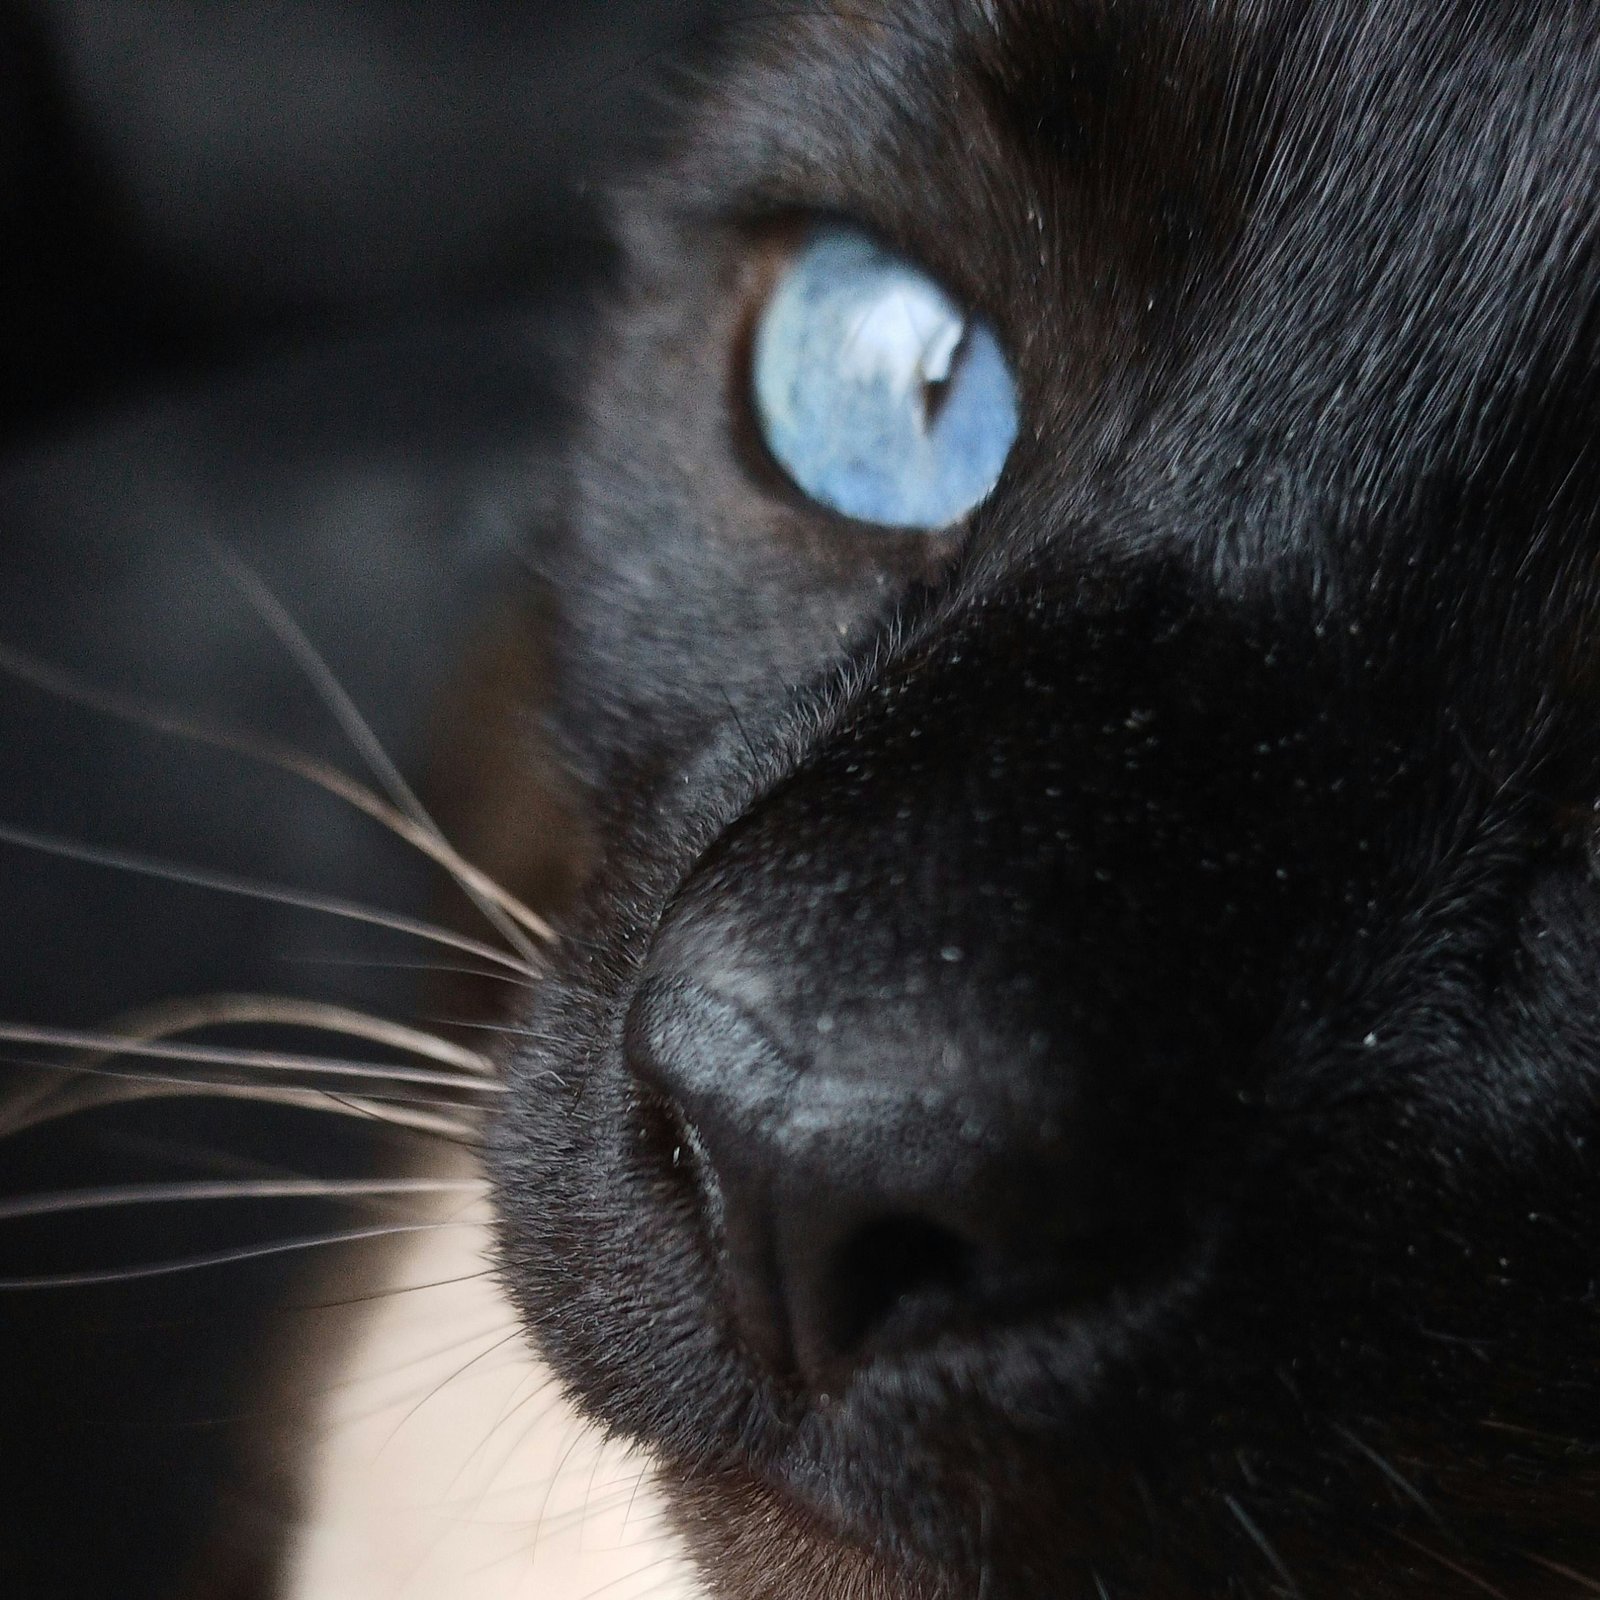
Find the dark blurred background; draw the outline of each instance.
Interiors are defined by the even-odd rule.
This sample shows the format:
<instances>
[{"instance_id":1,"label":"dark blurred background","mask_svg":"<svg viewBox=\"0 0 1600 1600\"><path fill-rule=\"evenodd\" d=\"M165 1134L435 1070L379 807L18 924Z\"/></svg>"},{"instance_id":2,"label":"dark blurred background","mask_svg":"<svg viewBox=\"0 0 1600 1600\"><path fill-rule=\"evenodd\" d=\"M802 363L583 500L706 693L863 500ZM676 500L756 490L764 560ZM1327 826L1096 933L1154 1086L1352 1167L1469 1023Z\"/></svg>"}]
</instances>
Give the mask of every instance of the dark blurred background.
<instances>
[{"instance_id":1,"label":"dark blurred background","mask_svg":"<svg viewBox=\"0 0 1600 1600\"><path fill-rule=\"evenodd\" d=\"M581 354L592 290L611 270L598 196L667 129L661 86L673 61L707 47L712 0L0 0L0 638L114 688L202 709L352 762L317 698L219 566L216 545L239 552L307 631L408 772L424 768L431 703L486 610L527 577L518 545L536 536ZM141 1598L257 1591L263 1573L219 1555L218 1528L272 1530L240 1457L258 1370L291 1278L282 1259L101 1287L0 1290L0 1595ZM417 1004L416 952L379 932L0 845L0 1021L98 1025L163 998L218 989L302 992L403 1016ZM122 725L0 677L0 821L418 911L430 903L427 876L374 828L291 780ZM374 1158L363 1137L287 1111L166 1103L90 1115L0 1141L0 1196L110 1182L274 1171L359 1172ZM315 1231L331 1219L312 1207L147 1208L0 1225L0 1278L138 1266Z\"/></svg>"}]
</instances>

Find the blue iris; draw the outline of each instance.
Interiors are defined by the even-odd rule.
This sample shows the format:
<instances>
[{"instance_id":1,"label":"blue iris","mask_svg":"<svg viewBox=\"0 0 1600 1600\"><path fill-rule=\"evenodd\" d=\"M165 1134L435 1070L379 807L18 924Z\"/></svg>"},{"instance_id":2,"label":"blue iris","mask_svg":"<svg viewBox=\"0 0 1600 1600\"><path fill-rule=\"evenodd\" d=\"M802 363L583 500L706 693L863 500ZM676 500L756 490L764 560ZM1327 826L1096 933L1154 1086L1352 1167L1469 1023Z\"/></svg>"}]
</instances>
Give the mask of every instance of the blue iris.
<instances>
[{"instance_id":1,"label":"blue iris","mask_svg":"<svg viewBox=\"0 0 1600 1600\"><path fill-rule=\"evenodd\" d=\"M992 492L1017 435L1019 418L1015 379L990 327L964 311L925 273L851 228L819 228L789 265L762 315L754 345L753 389L763 435L774 457L806 496L848 517L889 527L939 529L958 520Z\"/></svg>"}]
</instances>

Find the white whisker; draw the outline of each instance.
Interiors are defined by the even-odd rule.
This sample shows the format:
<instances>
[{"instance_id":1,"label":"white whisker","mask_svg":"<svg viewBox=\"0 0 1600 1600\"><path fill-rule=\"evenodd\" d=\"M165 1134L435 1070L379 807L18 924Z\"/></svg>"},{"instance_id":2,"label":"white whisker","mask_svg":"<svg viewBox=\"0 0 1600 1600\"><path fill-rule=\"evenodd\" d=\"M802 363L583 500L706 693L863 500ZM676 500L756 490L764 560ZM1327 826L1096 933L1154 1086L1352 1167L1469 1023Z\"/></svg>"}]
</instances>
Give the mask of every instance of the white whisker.
<instances>
[{"instance_id":1,"label":"white whisker","mask_svg":"<svg viewBox=\"0 0 1600 1600\"><path fill-rule=\"evenodd\" d=\"M0 824L0 842L67 859L153 877L171 882L340 917L416 937L460 951L532 980L540 975L535 968L483 942L432 923L397 913L384 912L343 898L255 880L213 869L192 867L124 849L87 844L12 825Z\"/></svg>"},{"instance_id":2,"label":"white whisker","mask_svg":"<svg viewBox=\"0 0 1600 1600\"><path fill-rule=\"evenodd\" d=\"M378 1179L248 1179L112 1185L0 1200L0 1222L130 1206L235 1200L312 1199L350 1200L447 1194L482 1194L483 1185L475 1180Z\"/></svg>"},{"instance_id":3,"label":"white whisker","mask_svg":"<svg viewBox=\"0 0 1600 1600\"><path fill-rule=\"evenodd\" d=\"M532 988L532 982L506 972L468 964L353 956L340 953L319 951L305 954L283 954L276 959L289 964L389 971L405 971L452 976L462 976Z\"/></svg>"},{"instance_id":4,"label":"white whisker","mask_svg":"<svg viewBox=\"0 0 1600 1600\"><path fill-rule=\"evenodd\" d=\"M0 1292L20 1292L102 1286L146 1280L322 1248L474 1225L460 1220L385 1225L302 1237L127 1268L101 1269L0 1279Z\"/></svg>"},{"instance_id":5,"label":"white whisker","mask_svg":"<svg viewBox=\"0 0 1600 1600\"><path fill-rule=\"evenodd\" d=\"M339 1058L256 1049L122 1038L116 1035L41 1026L0 1025L0 1041L22 1045L34 1045L93 1052L111 1058L122 1056L233 1067L244 1071L297 1072L458 1090L480 1095L505 1093L503 1085L476 1077L419 1068L347 1061Z\"/></svg>"},{"instance_id":6,"label":"white whisker","mask_svg":"<svg viewBox=\"0 0 1600 1600\"><path fill-rule=\"evenodd\" d=\"M247 601L300 668L345 735L397 808L392 826L446 868L512 947L530 963L539 953L526 936L547 942L554 937L547 923L460 856L451 847L348 693L300 626L261 579L235 552L215 546L218 560Z\"/></svg>"},{"instance_id":7,"label":"white whisker","mask_svg":"<svg viewBox=\"0 0 1600 1600\"><path fill-rule=\"evenodd\" d=\"M496 1080L500 1077L492 1061L482 1054L422 1029L342 1005L287 996L222 992L166 1002L124 1014L103 1031L119 1040L135 1039L153 1041L202 1028L221 1025L276 1024L358 1038L453 1067L473 1076Z\"/></svg>"},{"instance_id":8,"label":"white whisker","mask_svg":"<svg viewBox=\"0 0 1600 1600\"><path fill-rule=\"evenodd\" d=\"M8 1115L0 1132L7 1138L90 1110L147 1100L173 1098L233 1099L287 1107L382 1124L403 1131L474 1147L478 1132L470 1123L419 1108L439 1103L426 1100L403 1101L374 1095L342 1096L322 1089L224 1083L152 1074L127 1074L101 1069L70 1068L60 1064L57 1068L94 1080L70 1085L73 1091L44 1112L32 1105L25 1113Z\"/></svg>"},{"instance_id":9,"label":"white whisker","mask_svg":"<svg viewBox=\"0 0 1600 1600\"><path fill-rule=\"evenodd\" d=\"M516 930L523 929L548 942L554 935L545 922L508 891L457 853L430 819L409 815L332 763L272 739L104 690L52 665L37 661L12 647L0 643L0 669L54 696L158 733L219 749L300 777L358 809L428 857L454 878L471 897L495 905L513 924L510 930L495 923L519 955L532 963L539 951Z\"/></svg>"}]
</instances>

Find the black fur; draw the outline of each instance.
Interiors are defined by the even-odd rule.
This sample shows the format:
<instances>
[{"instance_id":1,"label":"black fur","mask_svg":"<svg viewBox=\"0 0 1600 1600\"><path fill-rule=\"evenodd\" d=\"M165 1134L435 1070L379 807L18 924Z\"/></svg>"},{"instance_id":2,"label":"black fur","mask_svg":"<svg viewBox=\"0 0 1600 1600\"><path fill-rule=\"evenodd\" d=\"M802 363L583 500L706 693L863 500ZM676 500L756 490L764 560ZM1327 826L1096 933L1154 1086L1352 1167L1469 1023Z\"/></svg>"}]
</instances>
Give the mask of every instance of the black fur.
<instances>
[{"instance_id":1,"label":"black fur","mask_svg":"<svg viewBox=\"0 0 1600 1600\"><path fill-rule=\"evenodd\" d=\"M597 1418L655 1447L713 1592L749 1600L842 1596L1183 1600L1194 1596L1543 1597L1600 1591L1600 1320L1595 1289L1600 1197L1600 902L1591 850L1600 789L1599 353L1600 12L1569 0L856 0L746 21L670 168L624 205L632 272L597 370L551 578L562 608L557 735L593 796L601 861L511 1068L515 1096L492 1141L507 1277L540 1346ZM625 1023L663 952L663 919L713 944L727 974L768 996L756 1020L799 1073L894 1073L921 1051L956 1051L964 1094L1011 1096L1041 1129L993 1200L1048 1241L1091 1235L1106 1254L1086 1280L1046 1250L1024 1296L869 1348L835 1391L747 1353L729 1318L725 1241L627 1059ZM996 495L957 533L929 539L850 526L798 501L752 442L742 361L749 321L799 221L845 215L918 260L994 321L1020 372L1025 432ZM950 1183L994 1182L993 1157L964 1153Z\"/></svg>"}]
</instances>

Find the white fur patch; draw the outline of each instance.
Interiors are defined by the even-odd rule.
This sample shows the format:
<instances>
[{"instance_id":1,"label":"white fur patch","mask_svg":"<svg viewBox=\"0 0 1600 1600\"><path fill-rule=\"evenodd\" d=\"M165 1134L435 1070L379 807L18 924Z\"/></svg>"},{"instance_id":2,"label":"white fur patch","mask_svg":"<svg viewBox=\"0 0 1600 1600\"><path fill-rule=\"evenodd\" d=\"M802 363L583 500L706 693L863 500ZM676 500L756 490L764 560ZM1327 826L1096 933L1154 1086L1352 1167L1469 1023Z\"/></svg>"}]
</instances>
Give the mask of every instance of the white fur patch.
<instances>
[{"instance_id":1,"label":"white fur patch","mask_svg":"<svg viewBox=\"0 0 1600 1600\"><path fill-rule=\"evenodd\" d=\"M304 1519L291 1550L283 1593L290 1600L651 1600L693 1600L700 1592L676 1540L666 1528L647 1459L580 1422L547 1371L530 1356L515 1315L485 1267L487 1235L479 1212L466 1225L428 1234L395 1256L387 1287L330 1380L312 1442Z\"/></svg>"}]
</instances>

